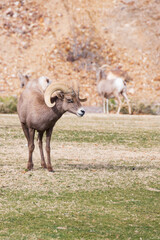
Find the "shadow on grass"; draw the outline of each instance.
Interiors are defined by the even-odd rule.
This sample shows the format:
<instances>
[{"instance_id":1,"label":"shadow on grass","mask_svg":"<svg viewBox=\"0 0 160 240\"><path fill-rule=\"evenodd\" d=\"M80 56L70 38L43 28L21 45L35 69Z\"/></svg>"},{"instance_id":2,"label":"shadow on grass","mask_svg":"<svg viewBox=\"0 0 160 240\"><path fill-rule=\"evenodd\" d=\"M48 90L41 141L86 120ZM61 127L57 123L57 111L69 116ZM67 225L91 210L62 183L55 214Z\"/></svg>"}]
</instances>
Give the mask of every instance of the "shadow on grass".
<instances>
[{"instance_id":1,"label":"shadow on grass","mask_svg":"<svg viewBox=\"0 0 160 240\"><path fill-rule=\"evenodd\" d=\"M137 170L138 171L142 171L154 169L159 170L159 168L155 166L140 166L128 165L130 166L122 165L105 164L101 164L102 163L98 164L64 164L56 166L59 168L68 169L89 170L101 170L105 169L105 170L122 171L133 171ZM57 170L55 171L60 171L58 170Z\"/></svg>"},{"instance_id":2,"label":"shadow on grass","mask_svg":"<svg viewBox=\"0 0 160 240\"><path fill-rule=\"evenodd\" d=\"M100 170L117 171L141 171L156 170L160 170L160 168L152 165L142 166L144 165L139 166L133 165L126 166L128 165L122 165L104 164L83 164L79 163L81 164L60 164L52 165L54 170L53 173L58 172L64 172L68 170L75 170L92 171ZM43 167L39 166L35 167L30 171L28 172L41 171L49 171L45 168L41 168ZM1 167L6 167L6 164L0 164ZM7 164L8 168L9 167L13 166L11 164ZM24 171L27 172L29 171L25 168Z\"/></svg>"}]
</instances>

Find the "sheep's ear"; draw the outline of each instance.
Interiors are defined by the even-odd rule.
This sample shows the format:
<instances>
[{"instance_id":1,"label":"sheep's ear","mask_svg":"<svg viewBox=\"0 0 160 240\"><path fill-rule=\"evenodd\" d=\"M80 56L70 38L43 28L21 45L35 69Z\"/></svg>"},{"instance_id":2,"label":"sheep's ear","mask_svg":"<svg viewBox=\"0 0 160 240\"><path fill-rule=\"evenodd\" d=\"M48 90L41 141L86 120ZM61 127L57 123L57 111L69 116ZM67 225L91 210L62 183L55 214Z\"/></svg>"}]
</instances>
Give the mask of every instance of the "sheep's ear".
<instances>
[{"instance_id":1,"label":"sheep's ear","mask_svg":"<svg viewBox=\"0 0 160 240\"><path fill-rule=\"evenodd\" d=\"M62 92L58 91L56 93L55 92L53 97L51 97L51 103L53 103L58 99L56 98L63 99L64 98L64 94Z\"/></svg>"},{"instance_id":2,"label":"sheep's ear","mask_svg":"<svg viewBox=\"0 0 160 240\"><path fill-rule=\"evenodd\" d=\"M64 93L62 92L57 92L56 96L57 94L57 98L58 98L62 100L64 99Z\"/></svg>"},{"instance_id":3,"label":"sheep's ear","mask_svg":"<svg viewBox=\"0 0 160 240\"><path fill-rule=\"evenodd\" d=\"M50 100L52 105L54 103L55 104L57 97L58 96L54 96L53 98L52 96Z\"/></svg>"},{"instance_id":4,"label":"sheep's ear","mask_svg":"<svg viewBox=\"0 0 160 240\"><path fill-rule=\"evenodd\" d=\"M59 98L59 99L63 99L64 98L64 94L62 92L58 91L53 94L53 97L51 95L50 102L51 102L51 104L53 104L53 106L52 107L54 106L57 99ZM53 103L54 103L54 104Z\"/></svg>"},{"instance_id":5,"label":"sheep's ear","mask_svg":"<svg viewBox=\"0 0 160 240\"><path fill-rule=\"evenodd\" d=\"M27 75L23 76L25 77L28 82L29 80L29 76Z\"/></svg>"},{"instance_id":6,"label":"sheep's ear","mask_svg":"<svg viewBox=\"0 0 160 240\"><path fill-rule=\"evenodd\" d=\"M53 97L51 96L52 101L54 101L58 98L63 100L64 98L64 93L61 91L56 91L55 93L54 91Z\"/></svg>"}]
</instances>

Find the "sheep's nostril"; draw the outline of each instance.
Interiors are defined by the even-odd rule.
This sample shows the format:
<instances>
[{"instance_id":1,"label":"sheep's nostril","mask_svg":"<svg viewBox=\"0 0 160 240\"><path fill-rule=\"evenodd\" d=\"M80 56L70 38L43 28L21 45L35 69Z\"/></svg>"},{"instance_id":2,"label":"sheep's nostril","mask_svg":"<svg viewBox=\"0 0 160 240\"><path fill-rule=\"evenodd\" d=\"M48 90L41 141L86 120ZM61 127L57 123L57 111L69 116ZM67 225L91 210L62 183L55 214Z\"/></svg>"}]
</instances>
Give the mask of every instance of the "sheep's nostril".
<instances>
[{"instance_id":1,"label":"sheep's nostril","mask_svg":"<svg viewBox=\"0 0 160 240\"><path fill-rule=\"evenodd\" d=\"M85 114L85 110L81 110L82 115L84 115Z\"/></svg>"}]
</instances>

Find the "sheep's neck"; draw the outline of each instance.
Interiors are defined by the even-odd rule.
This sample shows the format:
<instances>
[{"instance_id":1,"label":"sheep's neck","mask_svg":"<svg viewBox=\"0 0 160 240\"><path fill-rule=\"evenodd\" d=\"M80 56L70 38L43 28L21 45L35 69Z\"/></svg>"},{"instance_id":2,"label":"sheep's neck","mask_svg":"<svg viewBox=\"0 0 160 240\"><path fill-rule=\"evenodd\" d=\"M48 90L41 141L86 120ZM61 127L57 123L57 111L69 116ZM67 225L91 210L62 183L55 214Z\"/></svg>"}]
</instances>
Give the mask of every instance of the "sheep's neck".
<instances>
[{"instance_id":1,"label":"sheep's neck","mask_svg":"<svg viewBox=\"0 0 160 240\"><path fill-rule=\"evenodd\" d=\"M55 119L58 120L65 112L65 111L62 106L62 101L56 101L56 103L54 107L52 109L53 117L54 121Z\"/></svg>"}]
</instances>

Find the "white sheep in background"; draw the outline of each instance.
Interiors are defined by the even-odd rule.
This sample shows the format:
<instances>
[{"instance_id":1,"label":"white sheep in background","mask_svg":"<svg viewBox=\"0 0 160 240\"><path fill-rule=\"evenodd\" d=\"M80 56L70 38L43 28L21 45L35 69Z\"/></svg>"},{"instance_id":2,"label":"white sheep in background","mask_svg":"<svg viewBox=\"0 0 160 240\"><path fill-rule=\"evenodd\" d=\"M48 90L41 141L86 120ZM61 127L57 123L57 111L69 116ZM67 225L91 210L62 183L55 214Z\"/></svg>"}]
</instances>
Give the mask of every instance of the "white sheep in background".
<instances>
[{"instance_id":1,"label":"white sheep in background","mask_svg":"<svg viewBox=\"0 0 160 240\"><path fill-rule=\"evenodd\" d=\"M99 95L103 97L104 101L103 102L103 108L105 113L106 105L105 101L107 98L107 113L109 112L108 109L108 99L115 98L117 99L118 103L118 109L117 114L119 114L121 107L122 103L120 97L121 94L127 102L129 114L131 114L131 107L126 92L127 88L126 83L130 81L131 79L126 71L121 71L123 70L116 68L118 69L111 70L106 73L104 69L105 67L106 69L106 65L101 66L96 72L97 84L97 88Z\"/></svg>"},{"instance_id":2,"label":"white sheep in background","mask_svg":"<svg viewBox=\"0 0 160 240\"><path fill-rule=\"evenodd\" d=\"M39 88L43 93L45 90L52 82L48 77L42 76L37 79L30 80L30 77L28 75L24 75L20 73L18 73L18 76L20 80L21 86L20 84L21 88Z\"/></svg>"}]
</instances>

